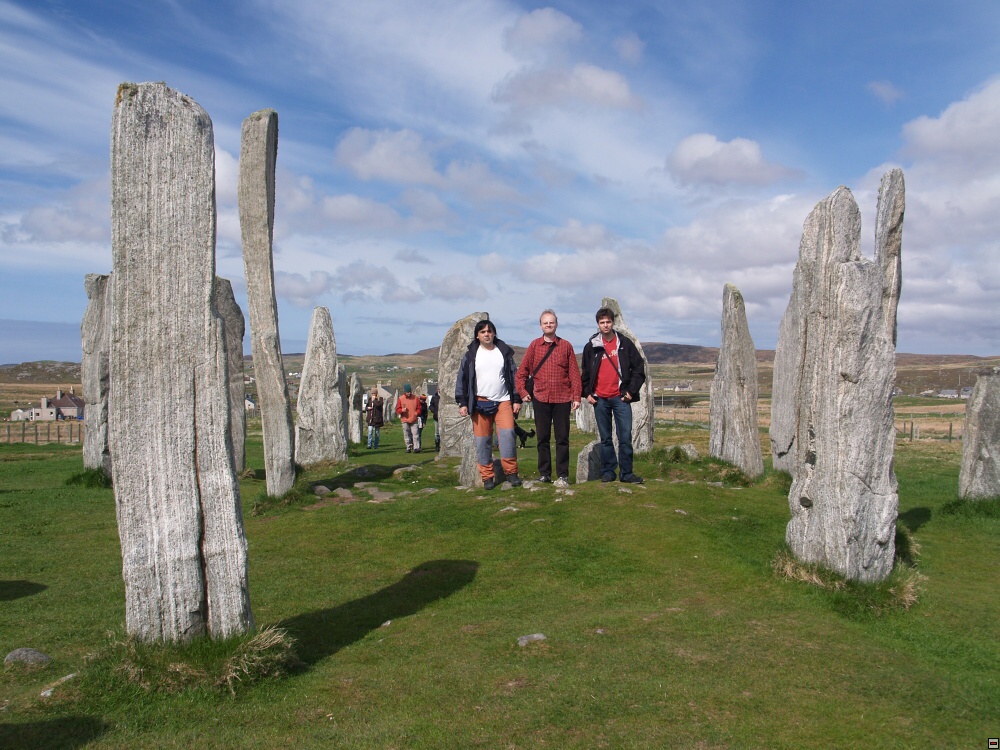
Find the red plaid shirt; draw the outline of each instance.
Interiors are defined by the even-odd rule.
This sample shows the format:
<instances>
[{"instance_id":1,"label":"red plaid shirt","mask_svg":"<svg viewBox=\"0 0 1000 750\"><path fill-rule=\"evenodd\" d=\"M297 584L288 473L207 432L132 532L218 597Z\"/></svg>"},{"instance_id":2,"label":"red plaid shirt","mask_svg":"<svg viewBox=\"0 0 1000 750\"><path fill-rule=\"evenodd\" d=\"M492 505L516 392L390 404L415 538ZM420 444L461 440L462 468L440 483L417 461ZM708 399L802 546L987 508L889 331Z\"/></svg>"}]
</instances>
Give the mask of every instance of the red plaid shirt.
<instances>
[{"instance_id":1,"label":"red plaid shirt","mask_svg":"<svg viewBox=\"0 0 1000 750\"><path fill-rule=\"evenodd\" d=\"M572 345L566 340L557 336L554 343L550 344L541 337L532 341L527 350L515 376L515 387L523 399L527 396L526 381L529 374L534 374L534 386L535 400L547 403L564 403L581 400L582 384L580 371ZM538 366L551 346L556 347L544 362L539 370Z\"/></svg>"}]
</instances>

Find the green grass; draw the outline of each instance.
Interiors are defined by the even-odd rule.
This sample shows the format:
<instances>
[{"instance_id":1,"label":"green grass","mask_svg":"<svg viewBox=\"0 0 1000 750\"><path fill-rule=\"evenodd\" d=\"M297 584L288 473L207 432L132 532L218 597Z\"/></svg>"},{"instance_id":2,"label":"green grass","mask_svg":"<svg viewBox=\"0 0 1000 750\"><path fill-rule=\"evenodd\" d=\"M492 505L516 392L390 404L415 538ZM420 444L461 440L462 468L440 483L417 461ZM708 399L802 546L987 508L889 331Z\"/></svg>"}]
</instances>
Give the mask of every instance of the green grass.
<instances>
[{"instance_id":1,"label":"green grass","mask_svg":"<svg viewBox=\"0 0 1000 750\"><path fill-rule=\"evenodd\" d=\"M903 534L920 575L920 599L908 609L894 604L886 586L819 586L775 576L773 561L784 551L788 475L772 472L753 482L714 460L683 461L659 448L636 463L646 486L581 485L565 496L553 490L457 491L453 460L435 462L433 452L406 455L398 428L387 428L379 452L355 448L348 466L320 466L300 477L289 501L265 501L259 436L247 446L251 476L242 481L254 613L259 625L280 627L294 640L298 666L279 654L257 680L254 664L232 691L225 677L247 640L161 649L137 646L123 637L124 595L112 490L66 480L81 473L80 450L64 446L0 446L0 649L34 646L54 658L42 669L6 668L0 676L0 747L57 747L630 748L980 747L1000 730L1000 637L995 549L1000 520L995 514L954 510L959 454L950 444L899 443L897 455ZM311 490L316 483L368 498L357 482L373 482L396 499L382 503L321 500ZM694 428L658 427L657 447L693 441L704 454L708 432ZM535 475L533 443L520 453L524 478ZM39 693L70 672L79 674L42 699ZM547 639L519 648L517 637L538 632ZM573 456L590 439L573 433Z\"/></svg>"}]
</instances>

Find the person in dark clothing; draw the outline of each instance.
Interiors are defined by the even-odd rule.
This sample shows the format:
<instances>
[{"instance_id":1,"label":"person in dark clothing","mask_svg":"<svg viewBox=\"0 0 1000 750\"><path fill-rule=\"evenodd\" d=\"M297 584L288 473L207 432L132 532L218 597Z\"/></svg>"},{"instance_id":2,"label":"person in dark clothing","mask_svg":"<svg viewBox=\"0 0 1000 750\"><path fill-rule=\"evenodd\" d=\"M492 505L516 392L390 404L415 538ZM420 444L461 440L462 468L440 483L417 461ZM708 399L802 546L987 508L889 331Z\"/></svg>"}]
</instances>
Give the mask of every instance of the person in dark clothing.
<instances>
[{"instance_id":1,"label":"person in dark clothing","mask_svg":"<svg viewBox=\"0 0 1000 750\"><path fill-rule=\"evenodd\" d=\"M384 399L380 397L377 388L373 388L366 407L366 415L368 427L367 449L377 449L379 444L380 430L384 422Z\"/></svg>"},{"instance_id":2,"label":"person in dark clothing","mask_svg":"<svg viewBox=\"0 0 1000 750\"><path fill-rule=\"evenodd\" d=\"M438 390L434 392L429 401L429 411L432 418L435 422L435 450L440 451L440 423L438 417L438 411L440 398Z\"/></svg>"},{"instance_id":3,"label":"person in dark clothing","mask_svg":"<svg viewBox=\"0 0 1000 750\"><path fill-rule=\"evenodd\" d=\"M644 364L636 346L628 337L618 334L614 328L615 313L609 308L603 307L596 314L599 331L584 345L582 361L582 395L593 406L601 445L602 482L614 482L616 469L620 469L619 481L639 484L645 480L633 472L632 423L631 403L639 398L639 392L645 380ZM612 432L612 420L618 439L618 452L616 457Z\"/></svg>"}]
</instances>

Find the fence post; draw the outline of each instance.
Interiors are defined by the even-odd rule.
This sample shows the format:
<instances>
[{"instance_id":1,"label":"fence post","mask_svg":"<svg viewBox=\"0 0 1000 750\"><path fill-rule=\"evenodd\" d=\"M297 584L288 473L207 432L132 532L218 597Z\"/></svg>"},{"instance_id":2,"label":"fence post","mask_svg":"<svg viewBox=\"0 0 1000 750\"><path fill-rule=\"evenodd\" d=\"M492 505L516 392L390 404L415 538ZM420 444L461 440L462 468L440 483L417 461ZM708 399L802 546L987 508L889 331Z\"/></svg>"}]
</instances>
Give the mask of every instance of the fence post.
<instances>
[{"instance_id":1,"label":"fence post","mask_svg":"<svg viewBox=\"0 0 1000 750\"><path fill-rule=\"evenodd\" d=\"M61 425L57 423L57 441L56 439L57 444L61 444Z\"/></svg>"},{"instance_id":2,"label":"fence post","mask_svg":"<svg viewBox=\"0 0 1000 750\"><path fill-rule=\"evenodd\" d=\"M948 438L949 442L951 442L953 438L953 423L949 421L949 433Z\"/></svg>"},{"instance_id":3,"label":"fence post","mask_svg":"<svg viewBox=\"0 0 1000 750\"><path fill-rule=\"evenodd\" d=\"M26 422L22 421L22 428L21 441L22 445L25 441L26 429Z\"/></svg>"},{"instance_id":4,"label":"fence post","mask_svg":"<svg viewBox=\"0 0 1000 750\"><path fill-rule=\"evenodd\" d=\"M35 422L35 427L34 442L36 446L39 444L39 427L38 422Z\"/></svg>"},{"instance_id":5,"label":"fence post","mask_svg":"<svg viewBox=\"0 0 1000 750\"><path fill-rule=\"evenodd\" d=\"M909 438L910 442L913 442L914 438L914 421L911 420L910 425L910 431Z\"/></svg>"}]
</instances>

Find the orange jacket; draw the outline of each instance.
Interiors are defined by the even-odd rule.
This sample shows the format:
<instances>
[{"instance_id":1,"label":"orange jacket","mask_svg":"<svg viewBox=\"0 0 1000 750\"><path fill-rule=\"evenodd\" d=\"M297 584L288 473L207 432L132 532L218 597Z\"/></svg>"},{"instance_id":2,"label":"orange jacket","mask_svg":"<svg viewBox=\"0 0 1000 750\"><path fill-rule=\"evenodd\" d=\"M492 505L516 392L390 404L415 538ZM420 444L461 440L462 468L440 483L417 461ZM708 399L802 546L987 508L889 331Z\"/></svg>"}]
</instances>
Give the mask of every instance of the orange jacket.
<instances>
[{"instance_id":1,"label":"orange jacket","mask_svg":"<svg viewBox=\"0 0 1000 750\"><path fill-rule=\"evenodd\" d=\"M416 423L419 415L419 400L417 396L412 393L408 394L404 393L399 398L396 408L396 412L400 417L401 421L405 423Z\"/></svg>"}]
</instances>

